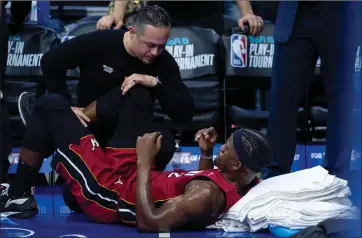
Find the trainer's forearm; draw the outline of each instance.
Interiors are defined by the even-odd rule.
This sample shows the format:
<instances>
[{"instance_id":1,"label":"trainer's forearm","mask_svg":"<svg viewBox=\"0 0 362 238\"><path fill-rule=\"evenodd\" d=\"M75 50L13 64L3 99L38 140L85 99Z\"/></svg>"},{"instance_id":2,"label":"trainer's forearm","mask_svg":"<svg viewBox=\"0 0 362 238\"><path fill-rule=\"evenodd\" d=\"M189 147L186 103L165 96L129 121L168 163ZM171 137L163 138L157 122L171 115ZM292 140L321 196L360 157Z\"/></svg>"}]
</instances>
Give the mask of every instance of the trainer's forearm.
<instances>
[{"instance_id":1,"label":"trainer's forearm","mask_svg":"<svg viewBox=\"0 0 362 238\"><path fill-rule=\"evenodd\" d=\"M156 209L152 198L151 185L150 181L151 165L146 165L138 163L137 166L137 175L136 198L136 209L137 213L136 216L137 220L137 224L140 229L144 231L151 230L155 227L154 220L155 222L154 214Z\"/></svg>"},{"instance_id":2,"label":"trainer's forearm","mask_svg":"<svg viewBox=\"0 0 362 238\"><path fill-rule=\"evenodd\" d=\"M90 119L90 123L92 123L96 121L97 120L96 109L97 105L97 101L93 101L92 103L82 110L85 115Z\"/></svg>"}]
</instances>

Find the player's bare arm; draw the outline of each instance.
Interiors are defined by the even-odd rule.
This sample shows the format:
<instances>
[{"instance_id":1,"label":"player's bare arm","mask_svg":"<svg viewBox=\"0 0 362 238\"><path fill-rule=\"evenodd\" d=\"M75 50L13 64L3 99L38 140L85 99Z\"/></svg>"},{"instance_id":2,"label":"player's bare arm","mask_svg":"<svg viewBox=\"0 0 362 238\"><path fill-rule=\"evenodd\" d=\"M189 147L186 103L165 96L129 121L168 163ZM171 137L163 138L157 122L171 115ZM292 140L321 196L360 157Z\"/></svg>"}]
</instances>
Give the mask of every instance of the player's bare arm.
<instances>
[{"instance_id":1,"label":"player's bare arm","mask_svg":"<svg viewBox=\"0 0 362 238\"><path fill-rule=\"evenodd\" d=\"M90 120L89 124L90 123L91 123L95 122L97 118L96 113L96 109L97 101L93 101L92 103L87 106L87 107L82 110L82 111Z\"/></svg>"},{"instance_id":2,"label":"player's bare arm","mask_svg":"<svg viewBox=\"0 0 362 238\"><path fill-rule=\"evenodd\" d=\"M197 180L190 182L186 188L184 194L174 198L167 202L162 206L160 208L156 209L152 200L149 182L149 180L141 184L137 187L136 199L137 219L137 225L141 231L148 232L167 232L176 229L182 228L188 224L192 224L197 227L204 227L213 223L217 218L217 214L225 207L225 197L223 193L213 182ZM144 181L142 177L138 177L140 180ZM140 172L137 176L142 176Z\"/></svg>"},{"instance_id":3,"label":"player's bare arm","mask_svg":"<svg viewBox=\"0 0 362 238\"><path fill-rule=\"evenodd\" d=\"M164 232L179 228L186 224L191 222L202 226L212 222L220 211L225 207L225 196L219 187L211 181L195 180L191 182L186 186L184 194L176 197L168 201L160 208L156 208L153 201L151 188L150 177L152 163L161 146L161 137L159 133L151 133L138 138L137 143L137 154L138 158L137 167L136 209L137 213L137 225L141 231L150 232Z\"/></svg>"},{"instance_id":4,"label":"player's bare arm","mask_svg":"<svg viewBox=\"0 0 362 238\"><path fill-rule=\"evenodd\" d=\"M214 127L212 127L208 128L202 129L197 132L195 136L195 142L198 142L200 150L200 159L198 167L198 170L203 170L212 169L214 168L213 157L213 149L218 137L218 135Z\"/></svg>"}]
</instances>

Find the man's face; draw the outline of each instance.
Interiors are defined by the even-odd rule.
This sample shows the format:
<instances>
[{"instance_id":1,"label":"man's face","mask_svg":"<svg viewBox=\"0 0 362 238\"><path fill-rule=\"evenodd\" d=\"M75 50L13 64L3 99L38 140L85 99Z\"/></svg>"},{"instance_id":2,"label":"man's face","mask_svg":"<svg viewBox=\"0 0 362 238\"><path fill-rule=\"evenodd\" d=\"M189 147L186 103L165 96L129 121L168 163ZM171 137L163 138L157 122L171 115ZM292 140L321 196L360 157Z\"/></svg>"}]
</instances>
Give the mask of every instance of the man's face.
<instances>
[{"instance_id":1,"label":"man's face","mask_svg":"<svg viewBox=\"0 0 362 238\"><path fill-rule=\"evenodd\" d=\"M220 151L215 161L215 165L222 171L224 172L228 172L232 171L234 166L239 162L238 156L234 148L233 142L233 138L231 135L225 144L221 146Z\"/></svg>"},{"instance_id":2,"label":"man's face","mask_svg":"<svg viewBox=\"0 0 362 238\"><path fill-rule=\"evenodd\" d=\"M164 49L170 34L170 27L161 28L157 28L150 25L144 25L144 29L142 33L142 31L136 32L137 29L130 29L131 34L133 34L134 38L134 47L133 51L135 52L137 58L139 58L143 63L148 64L152 63L163 51Z\"/></svg>"}]
</instances>

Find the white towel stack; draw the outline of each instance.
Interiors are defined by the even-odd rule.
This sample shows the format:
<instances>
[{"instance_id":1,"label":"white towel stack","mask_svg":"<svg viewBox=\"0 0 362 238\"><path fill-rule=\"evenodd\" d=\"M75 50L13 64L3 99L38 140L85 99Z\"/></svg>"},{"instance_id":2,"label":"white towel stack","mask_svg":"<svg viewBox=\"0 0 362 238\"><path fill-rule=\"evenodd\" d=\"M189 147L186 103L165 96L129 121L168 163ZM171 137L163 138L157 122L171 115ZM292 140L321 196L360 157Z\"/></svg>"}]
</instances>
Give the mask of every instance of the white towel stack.
<instances>
[{"instance_id":1,"label":"white towel stack","mask_svg":"<svg viewBox=\"0 0 362 238\"><path fill-rule=\"evenodd\" d=\"M260 230L269 226L281 226L292 229L302 229L316 224L330 218L354 219L359 219L361 213L356 207L352 207L349 197L351 194L347 181L338 178L334 176L329 175L327 170L319 166L309 169L307 169L284 175L271 178L262 182L253 188L213 225L207 228L213 228L222 229L227 232L242 232L246 231L255 232Z\"/></svg>"}]
</instances>

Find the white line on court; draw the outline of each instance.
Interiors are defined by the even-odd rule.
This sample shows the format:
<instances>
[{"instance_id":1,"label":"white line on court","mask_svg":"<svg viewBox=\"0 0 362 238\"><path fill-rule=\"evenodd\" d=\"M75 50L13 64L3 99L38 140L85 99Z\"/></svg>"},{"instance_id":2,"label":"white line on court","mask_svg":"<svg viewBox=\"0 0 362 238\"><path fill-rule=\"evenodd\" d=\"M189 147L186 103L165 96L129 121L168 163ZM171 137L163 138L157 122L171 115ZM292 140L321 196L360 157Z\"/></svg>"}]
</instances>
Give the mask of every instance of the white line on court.
<instances>
[{"instance_id":1,"label":"white line on court","mask_svg":"<svg viewBox=\"0 0 362 238\"><path fill-rule=\"evenodd\" d=\"M159 238L170 238L170 233L159 233Z\"/></svg>"}]
</instances>

